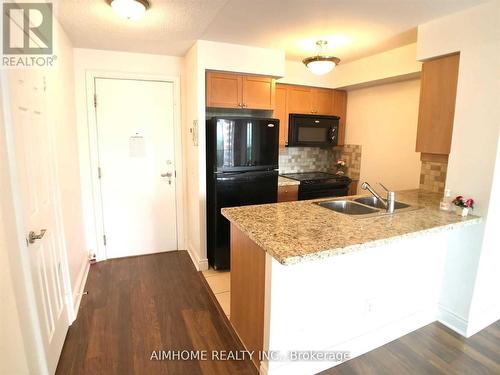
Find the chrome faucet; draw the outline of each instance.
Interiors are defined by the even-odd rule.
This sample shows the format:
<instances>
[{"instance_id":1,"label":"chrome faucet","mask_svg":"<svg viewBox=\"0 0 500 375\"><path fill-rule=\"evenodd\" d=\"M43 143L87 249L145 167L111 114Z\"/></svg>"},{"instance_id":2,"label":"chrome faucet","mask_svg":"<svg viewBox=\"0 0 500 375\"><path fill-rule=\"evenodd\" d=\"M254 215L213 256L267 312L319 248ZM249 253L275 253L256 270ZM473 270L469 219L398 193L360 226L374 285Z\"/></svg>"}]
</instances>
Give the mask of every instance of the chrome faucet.
<instances>
[{"instance_id":1,"label":"chrome faucet","mask_svg":"<svg viewBox=\"0 0 500 375\"><path fill-rule=\"evenodd\" d=\"M362 189L367 190L376 198L383 204L386 209L387 213L392 213L394 212L395 200L395 192L391 191L385 187L382 183L379 183L382 187L387 193L387 199L383 199L367 182L363 182L361 186Z\"/></svg>"}]
</instances>

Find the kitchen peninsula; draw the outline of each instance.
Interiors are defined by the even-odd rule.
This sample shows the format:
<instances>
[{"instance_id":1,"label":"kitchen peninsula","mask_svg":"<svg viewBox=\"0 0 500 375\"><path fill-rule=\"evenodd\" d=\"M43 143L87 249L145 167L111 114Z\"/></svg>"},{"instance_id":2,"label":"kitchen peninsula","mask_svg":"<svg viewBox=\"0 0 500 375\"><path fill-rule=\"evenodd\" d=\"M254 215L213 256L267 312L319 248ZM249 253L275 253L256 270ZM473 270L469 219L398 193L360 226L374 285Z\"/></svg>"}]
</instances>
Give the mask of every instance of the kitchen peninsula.
<instances>
[{"instance_id":1,"label":"kitchen peninsula","mask_svg":"<svg viewBox=\"0 0 500 375\"><path fill-rule=\"evenodd\" d=\"M439 194L418 190L396 192L396 200L409 204L413 208L389 215L380 211L380 215L361 218L332 211L315 203L329 199L229 208L222 209L222 213L231 223L231 323L248 350L293 351L301 350L346 351L353 357L371 350L437 319L449 239L468 226L482 221L476 216L463 217L439 210ZM336 362L290 361L259 361L253 360L264 374L313 374L333 366Z\"/></svg>"}]
</instances>

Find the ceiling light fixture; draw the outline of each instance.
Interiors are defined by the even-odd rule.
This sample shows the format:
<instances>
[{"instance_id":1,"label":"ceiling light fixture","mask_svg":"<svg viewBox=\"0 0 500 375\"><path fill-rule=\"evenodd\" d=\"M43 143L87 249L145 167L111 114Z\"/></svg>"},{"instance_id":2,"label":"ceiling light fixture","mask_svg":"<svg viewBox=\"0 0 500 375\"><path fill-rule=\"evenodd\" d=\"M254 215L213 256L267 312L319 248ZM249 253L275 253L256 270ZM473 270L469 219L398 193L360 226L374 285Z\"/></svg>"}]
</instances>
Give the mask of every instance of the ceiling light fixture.
<instances>
[{"instance_id":1,"label":"ceiling light fixture","mask_svg":"<svg viewBox=\"0 0 500 375\"><path fill-rule=\"evenodd\" d=\"M315 43L318 47L318 55L310 57L304 59L303 62L311 73L318 75L323 75L332 71L335 67L340 61L340 59L336 57L332 56L327 56L321 55L322 51L327 44L327 41L323 40L320 40Z\"/></svg>"},{"instance_id":2,"label":"ceiling light fixture","mask_svg":"<svg viewBox=\"0 0 500 375\"><path fill-rule=\"evenodd\" d=\"M145 12L150 6L150 2L147 0L108 0L108 2L116 14L117 13L121 17L133 20L137 20L143 17Z\"/></svg>"}]
</instances>

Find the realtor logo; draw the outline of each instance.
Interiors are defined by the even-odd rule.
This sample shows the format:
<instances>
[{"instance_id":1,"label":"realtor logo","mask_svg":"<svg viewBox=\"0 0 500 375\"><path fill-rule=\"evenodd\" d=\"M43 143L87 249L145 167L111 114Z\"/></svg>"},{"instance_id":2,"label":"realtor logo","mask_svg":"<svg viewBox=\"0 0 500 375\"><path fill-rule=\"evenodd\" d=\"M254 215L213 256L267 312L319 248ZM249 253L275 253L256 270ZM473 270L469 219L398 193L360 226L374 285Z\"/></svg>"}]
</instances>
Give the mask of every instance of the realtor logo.
<instances>
[{"instance_id":1,"label":"realtor logo","mask_svg":"<svg viewBox=\"0 0 500 375\"><path fill-rule=\"evenodd\" d=\"M53 51L53 8L51 3L3 3L3 55L50 55Z\"/></svg>"}]
</instances>

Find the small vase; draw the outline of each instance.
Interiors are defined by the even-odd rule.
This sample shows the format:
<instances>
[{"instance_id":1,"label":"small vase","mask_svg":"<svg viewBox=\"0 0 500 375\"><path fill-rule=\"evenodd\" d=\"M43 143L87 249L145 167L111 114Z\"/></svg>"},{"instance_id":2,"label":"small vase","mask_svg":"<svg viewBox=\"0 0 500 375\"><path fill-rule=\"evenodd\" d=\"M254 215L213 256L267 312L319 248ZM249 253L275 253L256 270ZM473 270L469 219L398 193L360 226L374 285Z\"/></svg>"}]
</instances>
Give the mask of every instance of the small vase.
<instances>
[{"instance_id":1,"label":"small vase","mask_svg":"<svg viewBox=\"0 0 500 375\"><path fill-rule=\"evenodd\" d=\"M469 210L469 208L465 207L456 207L456 211L457 215L465 217L468 216Z\"/></svg>"}]
</instances>

